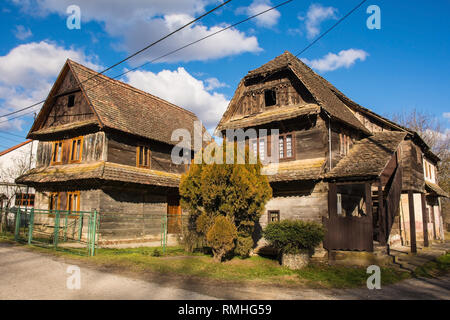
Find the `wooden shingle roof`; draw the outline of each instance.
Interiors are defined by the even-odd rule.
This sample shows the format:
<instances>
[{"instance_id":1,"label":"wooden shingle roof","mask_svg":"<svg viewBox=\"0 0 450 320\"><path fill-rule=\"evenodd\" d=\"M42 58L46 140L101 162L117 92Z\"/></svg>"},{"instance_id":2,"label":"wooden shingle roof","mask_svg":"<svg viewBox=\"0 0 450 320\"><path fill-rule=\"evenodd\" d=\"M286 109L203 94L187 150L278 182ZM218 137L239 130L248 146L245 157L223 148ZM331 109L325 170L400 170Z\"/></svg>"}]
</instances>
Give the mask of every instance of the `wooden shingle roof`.
<instances>
[{"instance_id":1,"label":"wooden shingle roof","mask_svg":"<svg viewBox=\"0 0 450 320\"><path fill-rule=\"evenodd\" d=\"M437 196L446 197L448 198L449 196L440 186L436 184L425 180L425 187L426 189L429 193L437 195Z\"/></svg>"},{"instance_id":2,"label":"wooden shingle roof","mask_svg":"<svg viewBox=\"0 0 450 320\"><path fill-rule=\"evenodd\" d=\"M38 186L42 184L56 183L72 181L94 180L99 181L111 181L126 182L138 184L159 186L172 187L178 187L181 175L173 173L141 168L108 162L102 161L98 162L83 164L74 164L37 168L31 170L16 179L16 182L34 186Z\"/></svg>"},{"instance_id":3,"label":"wooden shingle roof","mask_svg":"<svg viewBox=\"0 0 450 320\"><path fill-rule=\"evenodd\" d=\"M82 92L96 116L96 120L101 128L108 128L173 145L179 142L171 140L172 132L177 129L187 129L194 137L194 122L199 120L195 114L160 98L121 82L110 78L73 61L68 59L60 76L70 70L78 83ZM51 99L48 98L41 111L38 118L42 116L50 106ZM28 136L33 136L37 134L46 134L33 126ZM66 130L65 126L44 129L48 131ZM85 125L79 122L67 125L78 126ZM202 132L206 131L202 125Z\"/></svg>"},{"instance_id":4,"label":"wooden shingle roof","mask_svg":"<svg viewBox=\"0 0 450 320\"><path fill-rule=\"evenodd\" d=\"M383 171L397 149L407 134L404 132L399 132L386 131L382 132L376 132L371 136L356 142L349 154L342 159L331 171L325 174L325 178L354 178L352 177L371 178L378 177Z\"/></svg>"}]
</instances>

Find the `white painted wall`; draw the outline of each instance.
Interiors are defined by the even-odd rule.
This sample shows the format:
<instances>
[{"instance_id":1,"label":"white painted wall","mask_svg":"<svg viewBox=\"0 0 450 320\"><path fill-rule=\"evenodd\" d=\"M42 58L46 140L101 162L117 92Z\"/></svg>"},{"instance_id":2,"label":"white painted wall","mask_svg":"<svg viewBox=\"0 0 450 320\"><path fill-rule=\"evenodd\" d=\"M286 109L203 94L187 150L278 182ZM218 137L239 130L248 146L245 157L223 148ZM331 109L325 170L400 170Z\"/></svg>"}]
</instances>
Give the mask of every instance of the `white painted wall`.
<instances>
[{"instance_id":1,"label":"white painted wall","mask_svg":"<svg viewBox=\"0 0 450 320\"><path fill-rule=\"evenodd\" d=\"M12 197L10 206L13 207L15 199L13 195L15 192L34 193L34 189L33 188L19 187L15 186L14 180L18 177L19 167L25 164L27 169L35 168L36 162L36 156L38 144L38 141L32 141L1 156L0 157L0 195L4 194L8 197ZM30 156L31 158L31 165L30 162Z\"/></svg>"}]
</instances>

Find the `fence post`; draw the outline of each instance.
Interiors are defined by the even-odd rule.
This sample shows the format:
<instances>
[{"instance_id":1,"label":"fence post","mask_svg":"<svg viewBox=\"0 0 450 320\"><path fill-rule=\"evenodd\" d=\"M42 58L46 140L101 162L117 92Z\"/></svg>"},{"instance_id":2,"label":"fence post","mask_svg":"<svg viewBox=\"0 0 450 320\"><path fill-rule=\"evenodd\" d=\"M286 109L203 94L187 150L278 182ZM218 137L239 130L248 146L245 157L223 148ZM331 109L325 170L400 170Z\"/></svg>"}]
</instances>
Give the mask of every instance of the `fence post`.
<instances>
[{"instance_id":1,"label":"fence post","mask_svg":"<svg viewBox=\"0 0 450 320\"><path fill-rule=\"evenodd\" d=\"M67 234L68 222L68 218L69 212L66 212L65 220L64 231L64 240L62 241L66 242L67 240Z\"/></svg>"},{"instance_id":2,"label":"fence post","mask_svg":"<svg viewBox=\"0 0 450 320\"><path fill-rule=\"evenodd\" d=\"M165 216L164 221L164 239L163 248L163 252L164 254L166 250L167 240L167 225L168 221L167 216Z\"/></svg>"},{"instance_id":3,"label":"fence post","mask_svg":"<svg viewBox=\"0 0 450 320\"><path fill-rule=\"evenodd\" d=\"M95 254L95 249L97 225L97 210L94 210L93 222L92 229L92 235L91 242L92 240L91 247L91 254L89 255L94 256Z\"/></svg>"},{"instance_id":4,"label":"fence post","mask_svg":"<svg viewBox=\"0 0 450 320\"><path fill-rule=\"evenodd\" d=\"M79 225L78 238L78 242L81 242L82 234L83 221L83 217L84 215L80 213L79 214Z\"/></svg>"},{"instance_id":5,"label":"fence post","mask_svg":"<svg viewBox=\"0 0 450 320\"><path fill-rule=\"evenodd\" d=\"M16 212L16 216L15 214L16 219L15 228L15 233L14 237L15 241L17 241L19 240L20 226L21 221L21 217L20 206Z\"/></svg>"},{"instance_id":6,"label":"fence post","mask_svg":"<svg viewBox=\"0 0 450 320\"><path fill-rule=\"evenodd\" d=\"M60 215L60 211L58 210L56 210L55 218L54 235L54 247L57 248L58 244L59 233Z\"/></svg>"},{"instance_id":7,"label":"fence post","mask_svg":"<svg viewBox=\"0 0 450 320\"><path fill-rule=\"evenodd\" d=\"M28 244L31 245L32 239L33 230L34 226L34 206L31 210L30 215L28 229Z\"/></svg>"}]
</instances>

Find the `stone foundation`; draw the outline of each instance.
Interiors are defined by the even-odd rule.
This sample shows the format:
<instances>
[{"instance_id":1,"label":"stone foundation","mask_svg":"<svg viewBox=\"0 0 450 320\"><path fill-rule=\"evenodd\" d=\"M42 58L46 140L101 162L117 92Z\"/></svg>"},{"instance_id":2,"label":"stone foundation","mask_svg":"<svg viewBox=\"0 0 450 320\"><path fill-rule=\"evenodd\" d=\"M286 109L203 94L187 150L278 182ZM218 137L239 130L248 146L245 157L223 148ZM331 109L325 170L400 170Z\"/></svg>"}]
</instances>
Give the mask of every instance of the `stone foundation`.
<instances>
[{"instance_id":1,"label":"stone foundation","mask_svg":"<svg viewBox=\"0 0 450 320\"><path fill-rule=\"evenodd\" d=\"M309 264L310 260L310 254L308 253L302 253L298 254L283 254L281 264L286 267L293 270L297 270L301 269L305 267Z\"/></svg>"}]
</instances>

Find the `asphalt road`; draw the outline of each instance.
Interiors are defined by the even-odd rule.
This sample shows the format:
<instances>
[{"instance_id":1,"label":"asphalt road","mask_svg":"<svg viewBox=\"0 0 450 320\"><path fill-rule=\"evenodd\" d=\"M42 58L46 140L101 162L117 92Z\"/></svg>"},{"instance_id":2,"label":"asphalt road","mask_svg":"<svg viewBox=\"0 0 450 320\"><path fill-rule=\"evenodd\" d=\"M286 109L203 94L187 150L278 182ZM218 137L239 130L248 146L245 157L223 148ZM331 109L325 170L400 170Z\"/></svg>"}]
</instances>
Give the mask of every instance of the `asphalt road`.
<instances>
[{"instance_id":1,"label":"asphalt road","mask_svg":"<svg viewBox=\"0 0 450 320\"><path fill-rule=\"evenodd\" d=\"M0 299L61 299L65 300L82 299L158 299L191 300L214 299L272 299L280 300L285 299L437 299L450 300L450 275L439 278L425 279L408 279L397 284L384 287L380 290L369 290L365 288L338 290L254 286L234 284L222 285L212 282L195 280L191 281L162 277L154 274L148 278L139 278L97 270L92 267L80 265L80 289L68 289L67 284L68 278L72 279L73 275L67 271L72 264L55 257L31 251L25 248L4 243L0 243ZM69 284L77 284L69 280Z\"/></svg>"}]
</instances>

